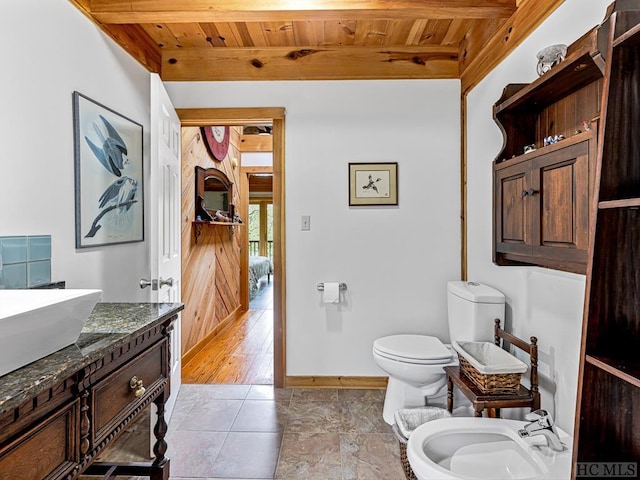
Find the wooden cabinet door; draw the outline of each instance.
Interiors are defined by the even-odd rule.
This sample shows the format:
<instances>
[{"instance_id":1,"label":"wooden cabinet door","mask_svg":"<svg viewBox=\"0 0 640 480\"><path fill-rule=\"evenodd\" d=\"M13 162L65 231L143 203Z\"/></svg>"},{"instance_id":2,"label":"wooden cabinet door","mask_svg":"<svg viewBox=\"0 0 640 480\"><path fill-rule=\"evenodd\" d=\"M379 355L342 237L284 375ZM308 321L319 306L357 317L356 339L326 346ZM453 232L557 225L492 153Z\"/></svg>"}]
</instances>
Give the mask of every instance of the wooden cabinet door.
<instances>
[{"instance_id":1,"label":"wooden cabinet door","mask_svg":"<svg viewBox=\"0 0 640 480\"><path fill-rule=\"evenodd\" d=\"M494 204L495 252L524 255L531 255L531 210L531 203L523 192L529 189L530 163L525 161L501 168L497 167L495 171L494 186Z\"/></svg>"},{"instance_id":2,"label":"wooden cabinet door","mask_svg":"<svg viewBox=\"0 0 640 480\"><path fill-rule=\"evenodd\" d=\"M589 211L589 141L584 141L536 158L532 166L529 193L526 198L532 210L531 243L534 256L558 261L576 263L586 263L588 239Z\"/></svg>"}]
</instances>

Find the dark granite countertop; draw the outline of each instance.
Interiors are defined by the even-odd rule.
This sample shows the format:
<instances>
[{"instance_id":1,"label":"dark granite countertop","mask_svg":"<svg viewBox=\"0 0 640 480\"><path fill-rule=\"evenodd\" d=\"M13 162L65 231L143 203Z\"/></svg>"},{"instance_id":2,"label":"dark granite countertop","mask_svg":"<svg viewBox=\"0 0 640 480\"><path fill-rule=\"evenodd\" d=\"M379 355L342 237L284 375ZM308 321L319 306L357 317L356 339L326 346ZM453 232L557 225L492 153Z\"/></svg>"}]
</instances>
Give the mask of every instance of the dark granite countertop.
<instances>
[{"instance_id":1,"label":"dark granite countertop","mask_svg":"<svg viewBox=\"0 0 640 480\"><path fill-rule=\"evenodd\" d=\"M98 303L91 314L76 343L14 371L0 377L0 414L19 405L28 399L47 389L103 356L109 351L114 349L128 341L140 331L162 322L176 314L185 307L180 303Z\"/></svg>"}]
</instances>

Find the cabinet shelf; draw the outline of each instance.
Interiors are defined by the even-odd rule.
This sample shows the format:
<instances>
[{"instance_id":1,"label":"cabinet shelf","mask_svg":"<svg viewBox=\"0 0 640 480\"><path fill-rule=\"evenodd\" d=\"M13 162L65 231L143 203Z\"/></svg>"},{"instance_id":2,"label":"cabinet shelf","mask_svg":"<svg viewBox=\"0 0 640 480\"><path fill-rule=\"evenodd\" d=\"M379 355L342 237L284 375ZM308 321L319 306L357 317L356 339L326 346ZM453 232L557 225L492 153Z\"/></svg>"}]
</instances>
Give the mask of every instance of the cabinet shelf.
<instances>
[{"instance_id":1,"label":"cabinet shelf","mask_svg":"<svg viewBox=\"0 0 640 480\"><path fill-rule=\"evenodd\" d=\"M192 222L194 229L194 240L196 244L202 232L203 226L225 226L229 228L229 236L232 237L235 230L235 227L244 225L243 223L235 222L206 221L201 221L197 220Z\"/></svg>"},{"instance_id":2,"label":"cabinet shelf","mask_svg":"<svg viewBox=\"0 0 640 480\"><path fill-rule=\"evenodd\" d=\"M535 109L539 110L579 90L583 87L603 77L603 65L595 60L600 55L597 46L597 29L592 29L568 47L568 54L565 59L546 73L527 85L515 85L512 90L506 89L505 94L495 106L495 113L500 113L507 110L515 111Z\"/></svg>"},{"instance_id":3,"label":"cabinet shelf","mask_svg":"<svg viewBox=\"0 0 640 480\"><path fill-rule=\"evenodd\" d=\"M636 208L640 207L640 198L630 198L628 199L624 199L603 201L599 202L598 207L601 210L607 209L626 208Z\"/></svg>"},{"instance_id":4,"label":"cabinet shelf","mask_svg":"<svg viewBox=\"0 0 640 480\"><path fill-rule=\"evenodd\" d=\"M589 130L574 135L556 143L541 147L529 153L518 155L496 165L496 169L504 168L515 163L522 161L527 161L550 154L557 151L590 139L595 134L595 130Z\"/></svg>"},{"instance_id":5,"label":"cabinet shelf","mask_svg":"<svg viewBox=\"0 0 640 480\"><path fill-rule=\"evenodd\" d=\"M535 109L539 110L578 90L602 77L602 72L596 64L588 47L585 47L567 58L548 72L506 99L495 107L495 113L499 114L506 110L514 111Z\"/></svg>"},{"instance_id":6,"label":"cabinet shelf","mask_svg":"<svg viewBox=\"0 0 640 480\"><path fill-rule=\"evenodd\" d=\"M640 388L640 363L621 359L617 359L606 356L594 355L586 355L585 361L590 364L615 376L620 379Z\"/></svg>"},{"instance_id":7,"label":"cabinet shelf","mask_svg":"<svg viewBox=\"0 0 640 480\"><path fill-rule=\"evenodd\" d=\"M621 46L628 47L640 44L640 24L638 24L628 30L620 35L614 40L613 44L614 48Z\"/></svg>"},{"instance_id":8,"label":"cabinet shelf","mask_svg":"<svg viewBox=\"0 0 640 480\"><path fill-rule=\"evenodd\" d=\"M193 221L192 223L195 225L211 225L232 226L237 226L244 225L244 223L234 222L230 222L210 221Z\"/></svg>"},{"instance_id":9,"label":"cabinet shelf","mask_svg":"<svg viewBox=\"0 0 640 480\"><path fill-rule=\"evenodd\" d=\"M495 160L499 163L523 154L525 145L535 144L539 149L544 147L544 137L562 135L567 138L573 137L577 132L585 130L582 123L587 122L593 124L591 130L597 130L596 120L600 115L600 103L603 81L603 61L597 46L598 30L594 28L569 46L567 57L552 69L529 84L509 84L504 89L502 95L494 105L493 110L494 119L502 131L504 139L503 146Z\"/></svg>"}]
</instances>

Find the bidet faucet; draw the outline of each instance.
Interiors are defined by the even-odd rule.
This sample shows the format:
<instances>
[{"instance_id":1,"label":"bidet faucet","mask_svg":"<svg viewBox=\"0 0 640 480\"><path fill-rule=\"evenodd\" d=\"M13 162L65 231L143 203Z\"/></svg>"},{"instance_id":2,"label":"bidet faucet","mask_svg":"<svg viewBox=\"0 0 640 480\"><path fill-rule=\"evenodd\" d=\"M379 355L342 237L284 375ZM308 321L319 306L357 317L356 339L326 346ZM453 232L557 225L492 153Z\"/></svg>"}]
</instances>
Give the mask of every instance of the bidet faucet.
<instances>
[{"instance_id":1,"label":"bidet faucet","mask_svg":"<svg viewBox=\"0 0 640 480\"><path fill-rule=\"evenodd\" d=\"M560 440L552 418L546 410L540 409L525 415L525 419L530 422L522 429L518 431L519 436L524 438L525 437L541 435L545 437L548 445L553 451L564 451L564 446Z\"/></svg>"}]
</instances>

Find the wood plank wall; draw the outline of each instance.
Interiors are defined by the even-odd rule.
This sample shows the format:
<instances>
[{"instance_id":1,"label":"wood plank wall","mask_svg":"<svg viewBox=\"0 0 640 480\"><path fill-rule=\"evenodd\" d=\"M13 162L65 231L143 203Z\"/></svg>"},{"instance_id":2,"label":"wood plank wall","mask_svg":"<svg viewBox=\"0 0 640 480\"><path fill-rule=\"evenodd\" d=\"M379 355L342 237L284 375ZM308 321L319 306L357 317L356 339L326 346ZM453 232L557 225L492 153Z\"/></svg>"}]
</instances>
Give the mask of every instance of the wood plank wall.
<instances>
[{"instance_id":1,"label":"wood plank wall","mask_svg":"<svg viewBox=\"0 0 640 480\"><path fill-rule=\"evenodd\" d=\"M213 160L206 150L199 127L182 127L182 300L185 306L182 316L182 348L183 356L204 340L212 336L240 311L240 259L241 237L236 230L233 235L229 235L229 226L203 226L196 245L192 222L195 218L195 166L206 168L216 168L224 172L234 184L233 203L237 205L240 197L239 168L232 168L231 158L240 159L239 147L240 143L241 127L231 127L229 150L226 158L220 162Z\"/></svg>"}]
</instances>

